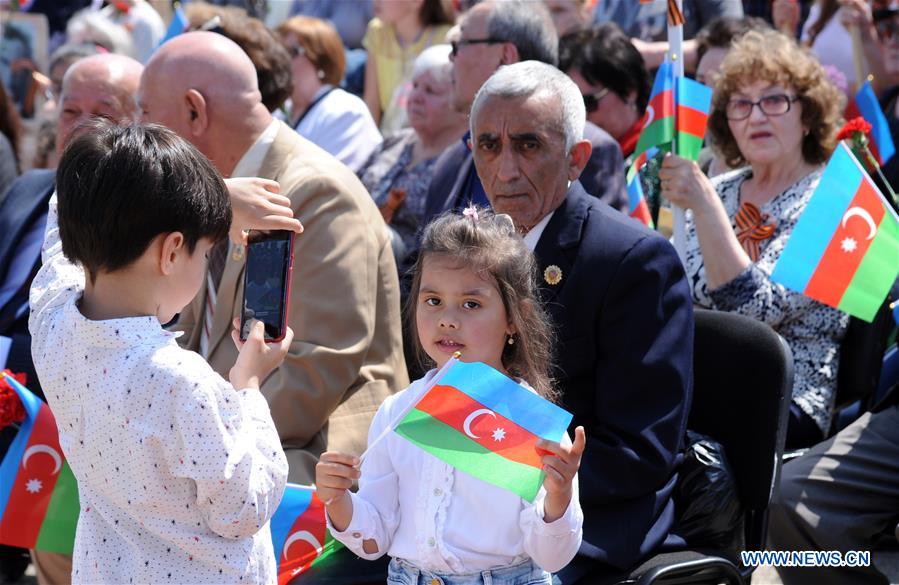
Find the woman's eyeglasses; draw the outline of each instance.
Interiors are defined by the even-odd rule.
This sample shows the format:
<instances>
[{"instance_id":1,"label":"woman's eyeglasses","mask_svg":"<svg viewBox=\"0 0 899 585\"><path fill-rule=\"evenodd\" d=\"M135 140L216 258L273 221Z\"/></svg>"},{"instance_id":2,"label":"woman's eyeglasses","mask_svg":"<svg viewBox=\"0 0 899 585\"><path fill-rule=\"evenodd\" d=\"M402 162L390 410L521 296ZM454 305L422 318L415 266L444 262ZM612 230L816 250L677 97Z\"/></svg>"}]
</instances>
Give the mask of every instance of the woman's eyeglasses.
<instances>
[{"instance_id":1,"label":"woman's eyeglasses","mask_svg":"<svg viewBox=\"0 0 899 585\"><path fill-rule=\"evenodd\" d=\"M602 99L611 92L607 87L598 92L582 95L587 113L592 113L597 110Z\"/></svg>"},{"instance_id":2,"label":"woman's eyeglasses","mask_svg":"<svg viewBox=\"0 0 899 585\"><path fill-rule=\"evenodd\" d=\"M468 45L477 44L498 44L508 42L503 40L492 38L485 38L483 39L465 39L455 40L450 42L451 48L451 54L453 57L457 56L460 48Z\"/></svg>"},{"instance_id":3,"label":"woman's eyeglasses","mask_svg":"<svg viewBox=\"0 0 899 585\"><path fill-rule=\"evenodd\" d=\"M726 104L725 111L727 119L734 121L740 121L748 118L751 114L753 107L758 106L762 113L768 116L778 116L786 114L791 108L792 103L799 100L799 97L792 97L785 94L777 94L766 96L757 101L753 101L745 99L735 99L731 100Z\"/></svg>"}]
</instances>

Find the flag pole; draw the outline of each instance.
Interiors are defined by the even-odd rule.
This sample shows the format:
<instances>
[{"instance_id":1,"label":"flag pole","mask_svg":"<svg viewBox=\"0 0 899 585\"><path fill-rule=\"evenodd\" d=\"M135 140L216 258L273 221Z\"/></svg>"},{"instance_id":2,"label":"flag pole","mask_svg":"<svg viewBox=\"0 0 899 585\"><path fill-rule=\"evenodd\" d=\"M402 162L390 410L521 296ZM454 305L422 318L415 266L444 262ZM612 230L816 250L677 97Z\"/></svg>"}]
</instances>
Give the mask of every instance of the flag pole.
<instances>
[{"instance_id":1,"label":"flag pole","mask_svg":"<svg viewBox=\"0 0 899 585\"><path fill-rule=\"evenodd\" d=\"M669 17L667 30L669 47L669 58L672 64L675 87L678 78L684 76L683 39L683 25L673 23ZM684 209L672 203L673 229L673 244L681 260L685 264L686 252L686 240L685 213ZM682 14L682 0L667 0L676 3L678 11ZM672 150L677 155L677 133L676 130Z\"/></svg>"},{"instance_id":2,"label":"flag pole","mask_svg":"<svg viewBox=\"0 0 899 585\"><path fill-rule=\"evenodd\" d=\"M386 436L390 434L412 409L416 406L423 396L441 381L444 376L455 363L458 363L458 359L462 354L456 351L445 364L438 370L433 379L420 390L413 400L399 413L394 418L390 423L371 443L359 457L360 465L370 451L372 451Z\"/></svg>"}]
</instances>

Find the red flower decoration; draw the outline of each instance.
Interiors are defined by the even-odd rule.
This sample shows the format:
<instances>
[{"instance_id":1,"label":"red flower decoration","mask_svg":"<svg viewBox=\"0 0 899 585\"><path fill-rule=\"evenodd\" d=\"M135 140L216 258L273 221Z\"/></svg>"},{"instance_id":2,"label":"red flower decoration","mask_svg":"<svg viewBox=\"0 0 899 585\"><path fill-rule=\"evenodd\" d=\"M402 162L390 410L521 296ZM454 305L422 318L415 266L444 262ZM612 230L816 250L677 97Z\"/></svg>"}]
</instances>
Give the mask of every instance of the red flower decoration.
<instances>
[{"instance_id":1,"label":"red flower decoration","mask_svg":"<svg viewBox=\"0 0 899 585\"><path fill-rule=\"evenodd\" d=\"M867 138L869 137L872 126L861 117L856 117L846 123L841 129L837 137L837 140L853 139L858 138L855 133L860 133Z\"/></svg>"},{"instance_id":2,"label":"red flower decoration","mask_svg":"<svg viewBox=\"0 0 899 585\"><path fill-rule=\"evenodd\" d=\"M25 419L26 413L23 405L18 395L6 381L5 379L0 379L0 430L13 423L20 423ZM7 371L6 373L14 378L24 384L26 377L24 374L13 374Z\"/></svg>"}]
</instances>

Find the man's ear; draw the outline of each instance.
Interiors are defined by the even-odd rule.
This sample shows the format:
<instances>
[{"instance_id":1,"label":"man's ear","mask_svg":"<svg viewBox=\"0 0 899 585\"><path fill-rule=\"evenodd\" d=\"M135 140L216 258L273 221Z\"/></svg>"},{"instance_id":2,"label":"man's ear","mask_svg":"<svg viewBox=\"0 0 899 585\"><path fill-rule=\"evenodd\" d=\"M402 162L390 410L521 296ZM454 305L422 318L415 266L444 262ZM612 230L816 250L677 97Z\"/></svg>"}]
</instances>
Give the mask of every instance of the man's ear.
<instances>
[{"instance_id":1,"label":"man's ear","mask_svg":"<svg viewBox=\"0 0 899 585\"><path fill-rule=\"evenodd\" d=\"M592 153L592 143L588 140L581 140L573 145L569 153L568 162L568 177L569 181L575 181L580 175L587 164Z\"/></svg>"},{"instance_id":2,"label":"man's ear","mask_svg":"<svg viewBox=\"0 0 899 585\"><path fill-rule=\"evenodd\" d=\"M516 46L510 42L506 42L502 44L501 65L507 65L516 63L520 61L520 55Z\"/></svg>"},{"instance_id":3,"label":"man's ear","mask_svg":"<svg viewBox=\"0 0 899 585\"><path fill-rule=\"evenodd\" d=\"M162 275L169 276L174 272L179 256L187 253L187 249L185 239L182 233L177 231L158 236L160 238L158 246L158 261L159 269Z\"/></svg>"},{"instance_id":4,"label":"man's ear","mask_svg":"<svg viewBox=\"0 0 899 585\"><path fill-rule=\"evenodd\" d=\"M208 125L207 105L205 99L201 93L195 89L191 89L186 92L184 98L188 116L187 124L193 136L199 136L205 133Z\"/></svg>"}]
</instances>

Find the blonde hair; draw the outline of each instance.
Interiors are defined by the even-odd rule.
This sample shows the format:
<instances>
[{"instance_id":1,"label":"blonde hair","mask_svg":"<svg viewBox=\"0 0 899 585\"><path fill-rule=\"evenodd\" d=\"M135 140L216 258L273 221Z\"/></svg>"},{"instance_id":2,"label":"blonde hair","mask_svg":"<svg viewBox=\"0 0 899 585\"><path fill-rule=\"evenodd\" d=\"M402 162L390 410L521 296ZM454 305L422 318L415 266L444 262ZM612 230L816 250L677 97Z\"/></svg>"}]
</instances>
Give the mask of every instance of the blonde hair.
<instances>
[{"instance_id":1,"label":"blonde hair","mask_svg":"<svg viewBox=\"0 0 899 585\"><path fill-rule=\"evenodd\" d=\"M423 364L429 364L432 360L425 354L418 336L416 315L423 263L429 257L439 256L455 260L459 266L469 267L486 280L493 283L499 292L508 318L517 333L514 344L504 346L502 362L509 374L527 382L544 398L555 401L557 395L550 376L553 337L550 322L537 297L536 262L532 253L515 230L510 218L504 215L498 216L485 209L477 209L477 218L448 213L437 218L425 228L419 255L413 268L413 281L405 310L418 360Z\"/></svg>"},{"instance_id":2,"label":"blonde hair","mask_svg":"<svg viewBox=\"0 0 899 585\"><path fill-rule=\"evenodd\" d=\"M807 49L802 48L791 38L775 30L751 30L736 40L722 63L714 91L708 128L713 145L721 153L728 165L735 168L747 164L731 132L725 111L732 94L748 83L762 80L781 84L794 90L802 105L801 122L808 132L802 141L802 157L808 164L820 164L826 161L834 149L845 102L844 96L830 81L823 67Z\"/></svg>"}]
</instances>

